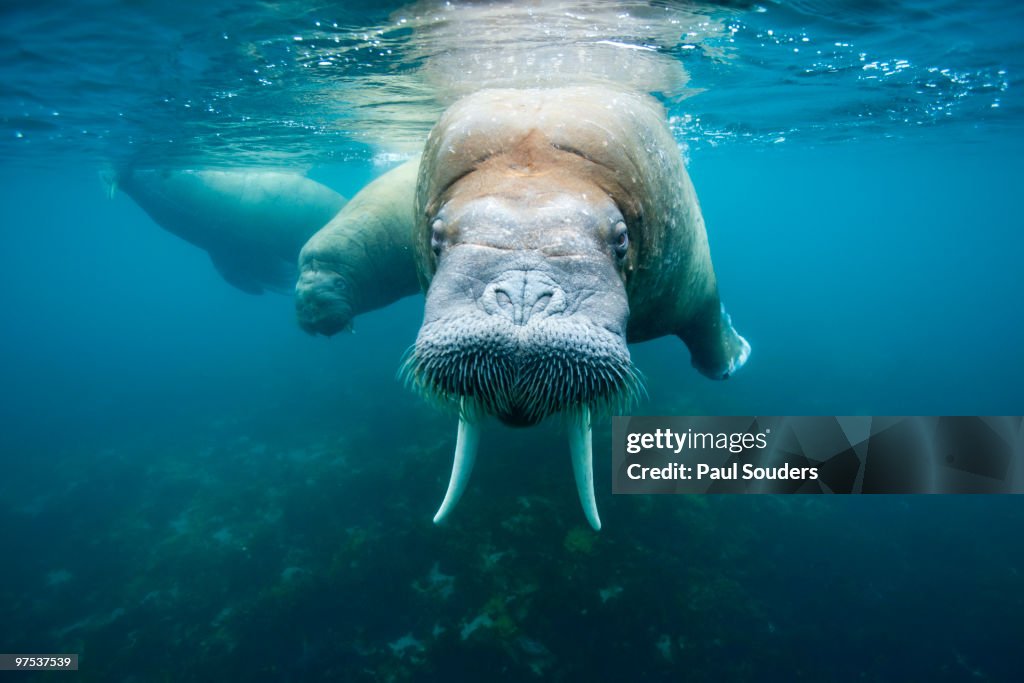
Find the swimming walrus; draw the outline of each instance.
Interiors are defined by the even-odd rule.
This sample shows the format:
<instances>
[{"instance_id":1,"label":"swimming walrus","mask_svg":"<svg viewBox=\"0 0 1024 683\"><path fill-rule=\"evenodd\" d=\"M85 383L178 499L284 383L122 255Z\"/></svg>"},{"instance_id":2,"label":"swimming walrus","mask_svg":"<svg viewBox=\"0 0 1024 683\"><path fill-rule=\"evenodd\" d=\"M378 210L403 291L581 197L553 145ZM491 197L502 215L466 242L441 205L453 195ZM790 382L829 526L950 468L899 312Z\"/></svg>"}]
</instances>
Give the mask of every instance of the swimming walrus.
<instances>
[{"instance_id":1,"label":"swimming walrus","mask_svg":"<svg viewBox=\"0 0 1024 683\"><path fill-rule=\"evenodd\" d=\"M418 160L414 160L388 172L365 187L322 229L312 236L299 253L299 278L295 288L297 317L301 328L313 334L331 335L351 327L354 316L388 305L400 298L420 292L413 255L413 200L417 179Z\"/></svg>"},{"instance_id":2,"label":"swimming walrus","mask_svg":"<svg viewBox=\"0 0 1024 683\"><path fill-rule=\"evenodd\" d=\"M245 169L215 170L126 169L116 174L115 185L127 194L161 227L208 252L215 267L227 282L247 293L260 294L265 290L292 291L296 278L296 259L304 243L335 216L346 202L341 195L311 179L296 173Z\"/></svg>"},{"instance_id":3,"label":"swimming walrus","mask_svg":"<svg viewBox=\"0 0 1024 683\"><path fill-rule=\"evenodd\" d=\"M600 85L536 89L487 89L466 96L447 109L429 135L422 156L366 188L301 251L297 303L300 324L311 332L332 333L346 326L353 314L411 293L410 268L426 293L424 320L404 367L408 378L420 391L458 408L460 420L454 465L448 491L434 522L444 519L463 493L474 461L481 417L491 414L512 425L531 425L557 413L568 416L570 447L579 496L590 525L601 528L593 493L590 413L625 406L641 388L626 344L674 334L687 343L694 367L711 378L726 379L746 362L750 346L735 331L721 304L700 206L661 106L651 97Z\"/></svg>"}]
</instances>

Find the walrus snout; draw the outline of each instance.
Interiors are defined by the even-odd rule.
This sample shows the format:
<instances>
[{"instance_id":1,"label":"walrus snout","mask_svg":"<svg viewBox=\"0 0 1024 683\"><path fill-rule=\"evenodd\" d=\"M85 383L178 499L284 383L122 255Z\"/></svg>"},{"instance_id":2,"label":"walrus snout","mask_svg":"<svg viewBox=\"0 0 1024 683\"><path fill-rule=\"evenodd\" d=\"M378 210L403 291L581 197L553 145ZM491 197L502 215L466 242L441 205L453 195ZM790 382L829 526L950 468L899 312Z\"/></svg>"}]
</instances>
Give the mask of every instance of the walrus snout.
<instances>
[{"instance_id":1,"label":"walrus snout","mask_svg":"<svg viewBox=\"0 0 1024 683\"><path fill-rule=\"evenodd\" d=\"M295 289L295 303L297 320L301 328L308 333L329 336L350 328L354 313L347 296L347 287L342 276L331 270L312 267L307 264L302 270Z\"/></svg>"},{"instance_id":2,"label":"walrus snout","mask_svg":"<svg viewBox=\"0 0 1024 683\"><path fill-rule=\"evenodd\" d=\"M628 406L640 390L625 338L630 309L619 262L608 246L613 226L622 218L614 202L588 185L589 196L554 189L550 180L543 186L515 176L515 192L448 201L430 220L430 246L437 264L426 295L424 320L405 371L420 390L447 403L471 404L475 413L492 415L511 426L530 426L558 413L569 414L584 407L608 412Z\"/></svg>"},{"instance_id":3,"label":"walrus snout","mask_svg":"<svg viewBox=\"0 0 1024 683\"><path fill-rule=\"evenodd\" d=\"M507 318L485 314L445 318L422 328L405 366L406 376L419 390L446 403L461 405L468 401L476 415L491 414L509 426L531 426L557 413L569 413L585 407L611 412L623 409L642 392L641 381L631 362L628 350L620 338L575 316L542 318L520 325Z\"/></svg>"},{"instance_id":4,"label":"walrus snout","mask_svg":"<svg viewBox=\"0 0 1024 683\"><path fill-rule=\"evenodd\" d=\"M516 270L507 273L497 281L486 286L481 297L481 305L488 314L501 317L515 325L522 326L533 320L563 312L566 307L566 294L551 277L537 271Z\"/></svg>"},{"instance_id":5,"label":"walrus snout","mask_svg":"<svg viewBox=\"0 0 1024 683\"><path fill-rule=\"evenodd\" d=\"M604 411L624 408L642 391L625 339L626 304L624 294L613 291L590 297L585 291L570 295L559 279L573 281L581 276L578 270L560 274L551 269L516 267L498 270L492 277L469 284L466 279L443 272L435 279L427 295L426 318L405 366L408 378L424 393L450 403L470 401L477 413L494 415L510 426L530 426L554 414L573 411L585 406Z\"/></svg>"}]
</instances>

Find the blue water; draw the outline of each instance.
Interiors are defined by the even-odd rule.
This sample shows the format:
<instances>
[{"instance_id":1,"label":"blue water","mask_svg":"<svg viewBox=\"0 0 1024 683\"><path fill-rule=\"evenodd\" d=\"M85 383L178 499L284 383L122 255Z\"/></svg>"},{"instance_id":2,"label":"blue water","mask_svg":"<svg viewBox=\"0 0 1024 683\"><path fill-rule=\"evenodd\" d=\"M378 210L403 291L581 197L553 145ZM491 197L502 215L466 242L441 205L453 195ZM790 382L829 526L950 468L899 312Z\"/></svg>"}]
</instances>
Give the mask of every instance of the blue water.
<instances>
[{"instance_id":1,"label":"blue water","mask_svg":"<svg viewBox=\"0 0 1024 683\"><path fill-rule=\"evenodd\" d=\"M563 436L551 425L528 430L489 427L470 489L447 527L429 523L446 485L456 426L394 379L400 359L419 329L421 297L358 318L355 333L326 340L299 331L288 296L248 296L224 283L203 252L162 230L123 193L110 198L100 174L123 160L165 167L253 165L300 170L349 197L407 153L425 124L414 116L375 136L394 109L418 107L389 76L415 74L430 58L398 23L402 7L138 3L7 3L0 12L0 298L0 652L80 653L79 679L88 681L329 680L1018 681L1024 623L1024 501L1011 497L612 497L609 426L595 428L596 493L606 528L593 535L579 512ZM747 368L725 383L701 378L678 340L657 340L631 349L651 394L637 414L1021 414L1024 379L1019 189L1024 179L1024 15L1015 3L960 4L923 0L903 4L811 2L700 9L719 28L701 35L696 49L650 43L689 71L688 93L662 94L702 203L723 299L754 350ZM335 92L379 95L367 117Z\"/></svg>"}]
</instances>

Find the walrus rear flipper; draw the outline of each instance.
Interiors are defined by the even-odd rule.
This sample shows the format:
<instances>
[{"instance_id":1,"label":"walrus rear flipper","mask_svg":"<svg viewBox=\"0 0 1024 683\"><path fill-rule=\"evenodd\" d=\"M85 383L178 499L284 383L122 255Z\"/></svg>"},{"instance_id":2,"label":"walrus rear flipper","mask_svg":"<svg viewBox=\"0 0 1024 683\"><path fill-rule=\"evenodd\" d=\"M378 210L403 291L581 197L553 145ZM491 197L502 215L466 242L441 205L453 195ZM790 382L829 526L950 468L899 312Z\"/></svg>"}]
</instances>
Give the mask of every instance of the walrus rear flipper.
<instances>
[{"instance_id":1,"label":"walrus rear flipper","mask_svg":"<svg viewBox=\"0 0 1024 683\"><path fill-rule=\"evenodd\" d=\"M715 296L715 306L710 306L695 319L691 325L678 334L691 351L691 363L699 372L712 379L727 379L745 364L750 354L750 344L734 330L730 317Z\"/></svg>"}]
</instances>

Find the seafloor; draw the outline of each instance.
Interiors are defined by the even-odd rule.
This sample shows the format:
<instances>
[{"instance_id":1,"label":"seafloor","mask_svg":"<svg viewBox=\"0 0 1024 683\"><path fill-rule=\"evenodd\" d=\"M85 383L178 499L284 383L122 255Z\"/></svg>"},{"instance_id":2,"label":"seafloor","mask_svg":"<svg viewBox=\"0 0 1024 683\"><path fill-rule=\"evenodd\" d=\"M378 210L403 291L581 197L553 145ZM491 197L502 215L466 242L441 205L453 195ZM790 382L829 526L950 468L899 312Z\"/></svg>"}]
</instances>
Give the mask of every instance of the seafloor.
<instances>
[{"instance_id":1,"label":"seafloor","mask_svg":"<svg viewBox=\"0 0 1024 683\"><path fill-rule=\"evenodd\" d=\"M20 492L48 491L42 498L9 493L0 515L5 561L0 568L0 604L6 605L2 643L81 654L77 681L244 681L585 680L796 681L1012 680L1011 657L1024 607L1024 579L998 542L1020 523L1020 510L986 497L1004 532L956 522L985 517L973 500L952 497L598 496L606 529L596 534L587 527L574 496L569 463L554 427L487 434L472 486L448 526L432 526L431 516L444 488L454 436L432 410L411 396L397 407L390 396L379 398L403 414L401 430L382 433L370 419L349 421L343 431L316 417L235 413L134 433L96 453L69 449L19 485ZM368 417L385 408L370 398L360 398ZM595 433L595 444L608 444L607 426ZM599 492L610 488L599 467Z\"/></svg>"}]
</instances>

